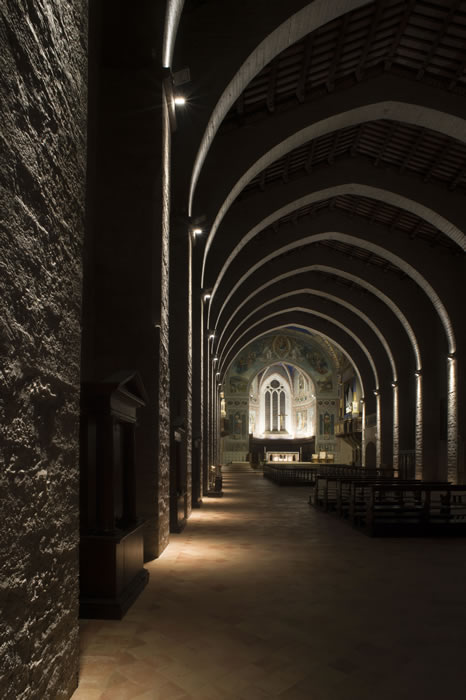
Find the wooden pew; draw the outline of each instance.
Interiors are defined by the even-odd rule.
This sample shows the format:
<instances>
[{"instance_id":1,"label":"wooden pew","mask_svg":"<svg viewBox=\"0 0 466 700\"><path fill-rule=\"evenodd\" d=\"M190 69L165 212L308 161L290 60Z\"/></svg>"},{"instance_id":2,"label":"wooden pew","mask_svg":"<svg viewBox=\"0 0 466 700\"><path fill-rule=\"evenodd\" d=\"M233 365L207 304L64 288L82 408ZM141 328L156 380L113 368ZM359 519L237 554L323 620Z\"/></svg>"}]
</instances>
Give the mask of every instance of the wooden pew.
<instances>
[{"instance_id":1,"label":"wooden pew","mask_svg":"<svg viewBox=\"0 0 466 700\"><path fill-rule=\"evenodd\" d=\"M358 515L355 524L363 529L371 536L396 535L466 535L466 486L437 482L423 482L415 484L402 483L396 486L389 487L382 484L375 484L370 487L365 513Z\"/></svg>"},{"instance_id":2,"label":"wooden pew","mask_svg":"<svg viewBox=\"0 0 466 700\"><path fill-rule=\"evenodd\" d=\"M309 502L313 505L325 511L335 511L342 515L349 502L351 486L355 482L373 482L379 480L386 480L390 482L397 481L395 477L380 475L376 469L375 469L359 471L354 475L349 476L339 473L322 475L320 472L316 475L314 487Z\"/></svg>"}]
</instances>

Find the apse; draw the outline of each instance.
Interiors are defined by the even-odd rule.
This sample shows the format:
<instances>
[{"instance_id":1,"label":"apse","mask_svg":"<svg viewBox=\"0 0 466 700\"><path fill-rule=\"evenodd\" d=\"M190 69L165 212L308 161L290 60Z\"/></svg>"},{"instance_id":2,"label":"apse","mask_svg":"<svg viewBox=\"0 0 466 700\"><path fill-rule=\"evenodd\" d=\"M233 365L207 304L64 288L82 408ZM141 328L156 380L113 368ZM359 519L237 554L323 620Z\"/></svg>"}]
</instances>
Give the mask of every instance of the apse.
<instances>
[{"instance_id":1,"label":"apse","mask_svg":"<svg viewBox=\"0 0 466 700\"><path fill-rule=\"evenodd\" d=\"M315 386L308 374L291 364L285 363L274 363L260 371L252 380L249 401L249 431L254 437L267 438L281 438L310 437L315 435Z\"/></svg>"}]
</instances>

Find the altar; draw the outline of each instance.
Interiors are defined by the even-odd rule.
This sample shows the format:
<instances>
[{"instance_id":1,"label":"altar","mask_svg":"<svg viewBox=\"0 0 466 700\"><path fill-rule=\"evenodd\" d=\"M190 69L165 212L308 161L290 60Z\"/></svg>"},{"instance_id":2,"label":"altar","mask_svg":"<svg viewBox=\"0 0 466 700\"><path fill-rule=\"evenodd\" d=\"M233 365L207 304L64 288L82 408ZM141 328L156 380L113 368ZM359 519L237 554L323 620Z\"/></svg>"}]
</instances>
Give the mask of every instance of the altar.
<instances>
[{"instance_id":1,"label":"altar","mask_svg":"<svg viewBox=\"0 0 466 700\"><path fill-rule=\"evenodd\" d=\"M282 451L278 452L274 451L272 452L266 451L266 463L274 463L278 462L281 463L285 463L300 462L300 451Z\"/></svg>"}]
</instances>

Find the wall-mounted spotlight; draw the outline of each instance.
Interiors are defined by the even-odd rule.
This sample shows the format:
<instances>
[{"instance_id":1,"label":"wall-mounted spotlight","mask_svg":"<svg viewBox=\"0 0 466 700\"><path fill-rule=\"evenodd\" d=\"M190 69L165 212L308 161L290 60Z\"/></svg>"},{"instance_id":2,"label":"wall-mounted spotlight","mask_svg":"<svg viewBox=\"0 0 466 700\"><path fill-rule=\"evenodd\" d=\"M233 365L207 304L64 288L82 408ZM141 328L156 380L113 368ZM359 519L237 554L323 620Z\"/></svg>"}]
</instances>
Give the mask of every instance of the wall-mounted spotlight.
<instances>
[{"instance_id":1,"label":"wall-mounted spotlight","mask_svg":"<svg viewBox=\"0 0 466 700\"><path fill-rule=\"evenodd\" d=\"M207 293L203 295L203 299L206 300L210 299L211 298L211 294Z\"/></svg>"},{"instance_id":2,"label":"wall-mounted spotlight","mask_svg":"<svg viewBox=\"0 0 466 700\"><path fill-rule=\"evenodd\" d=\"M194 227L192 230L192 232L193 236L197 236L202 235L203 231L203 229L199 227Z\"/></svg>"},{"instance_id":3,"label":"wall-mounted spotlight","mask_svg":"<svg viewBox=\"0 0 466 700\"><path fill-rule=\"evenodd\" d=\"M417 370L414 372L414 376L419 377L421 376L422 372L421 370Z\"/></svg>"},{"instance_id":4,"label":"wall-mounted spotlight","mask_svg":"<svg viewBox=\"0 0 466 700\"><path fill-rule=\"evenodd\" d=\"M216 337L215 332L211 332L209 335L209 340L214 339Z\"/></svg>"},{"instance_id":5,"label":"wall-mounted spotlight","mask_svg":"<svg viewBox=\"0 0 466 700\"><path fill-rule=\"evenodd\" d=\"M378 396L380 395L380 391L377 389L376 388L373 392L374 396Z\"/></svg>"},{"instance_id":6,"label":"wall-mounted spotlight","mask_svg":"<svg viewBox=\"0 0 466 700\"><path fill-rule=\"evenodd\" d=\"M178 95L174 97L174 104L177 106L182 106L186 104L186 98L181 95Z\"/></svg>"},{"instance_id":7,"label":"wall-mounted spotlight","mask_svg":"<svg viewBox=\"0 0 466 700\"><path fill-rule=\"evenodd\" d=\"M215 356L213 359L214 364L215 363L218 362L218 356Z\"/></svg>"},{"instance_id":8,"label":"wall-mounted spotlight","mask_svg":"<svg viewBox=\"0 0 466 700\"><path fill-rule=\"evenodd\" d=\"M393 381L391 384L392 387L395 388L398 386L398 382L397 381Z\"/></svg>"},{"instance_id":9,"label":"wall-mounted spotlight","mask_svg":"<svg viewBox=\"0 0 466 700\"><path fill-rule=\"evenodd\" d=\"M220 372L216 372L216 377L219 377L220 376Z\"/></svg>"},{"instance_id":10,"label":"wall-mounted spotlight","mask_svg":"<svg viewBox=\"0 0 466 700\"><path fill-rule=\"evenodd\" d=\"M454 360L456 357L456 353L450 353L447 355L448 359L449 360Z\"/></svg>"}]
</instances>

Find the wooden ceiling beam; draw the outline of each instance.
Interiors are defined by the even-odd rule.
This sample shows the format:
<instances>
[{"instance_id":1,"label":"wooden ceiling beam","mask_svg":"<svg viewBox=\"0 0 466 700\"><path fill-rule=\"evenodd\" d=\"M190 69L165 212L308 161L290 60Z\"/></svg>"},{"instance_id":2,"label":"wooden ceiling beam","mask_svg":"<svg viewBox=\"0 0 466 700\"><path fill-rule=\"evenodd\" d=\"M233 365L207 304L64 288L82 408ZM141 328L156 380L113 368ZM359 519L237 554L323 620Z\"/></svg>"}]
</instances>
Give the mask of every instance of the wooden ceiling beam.
<instances>
[{"instance_id":1,"label":"wooden ceiling beam","mask_svg":"<svg viewBox=\"0 0 466 700\"><path fill-rule=\"evenodd\" d=\"M341 132L338 129L335 133L333 138L331 147L327 158L329 165L333 165L335 161L335 155L337 150Z\"/></svg>"},{"instance_id":2,"label":"wooden ceiling beam","mask_svg":"<svg viewBox=\"0 0 466 700\"><path fill-rule=\"evenodd\" d=\"M341 54L347 27L349 20L349 15L352 13L346 13L343 17L341 22L339 34L337 40L336 46L326 82L326 85L328 92L333 92L335 85L335 77Z\"/></svg>"},{"instance_id":3,"label":"wooden ceiling beam","mask_svg":"<svg viewBox=\"0 0 466 700\"><path fill-rule=\"evenodd\" d=\"M312 32L308 37L305 46L305 51L303 61L301 65L300 73L296 90L296 95L299 102L303 104L305 97L307 76L311 62L314 39L314 35Z\"/></svg>"},{"instance_id":4,"label":"wooden ceiling beam","mask_svg":"<svg viewBox=\"0 0 466 700\"><path fill-rule=\"evenodd\" d=\"M289 171L292 158L293 151L290 151L287 156L285 162L283 171L282 176L283 181L286 183L289 181Z\"/></svg>"},{"instance_id":5,"label":"wooden ceiling beam","mask_svg":"<svg viewBox=\"0 0 466 700\"><path fill-rule=\"evenodd\" d=\"M366 37L365 43L355 72L356 80L361 82L365 65L365 64L369 50L375 35L377 26L380 20L385 4L385 0L377 0L375 7L370 27Z\"/></svg>"},{"instance_id":6,"label":"wooden ceiling beam","mask_svg":"<svg viewBox=\"0 0 466 700\"><path fill-rule=\"evenodd\" d=\"M444 19L441 27L424 60L422 65L419 69L416 77L418 80L422 79L429 64L434 54L446 33L452 19L460 4L461 0L455 0Z\"/></svg>"},{"instance_id":7,"label":"wooden ceiling beam","mask_svg":"<svg viewBox=\"0 0 466 700\"><path fill-rule=\"evenodd\" d=\"M454 143L454 139L447 137L444 142L440 148L436 153L429 166L423 178L423 182L429 182L432 175L435 170L440 164L444 158L448 156L452 148Z\"/></svg>"},{"instance_id":8,"label":"wooden ceiling beam","mask_svg":"<svg viewBox=\"0 0 466 700\"><path fill-rule=\"evenodd\" d=\"M350 155L354 157L357 154L359 143L364 134L365 124L361 123L358 130L357 134L354 140L350 150Z\"/></svg>"},{"instance_id":9,"label":"wooden ceiling beam","mask_svg":"<svg viewBox=\"0 0 466 700\"><path fill-rule=\"evenodd\" d=\"M269 81L268 85L266 102L268 111L272 113L275 109L276 87L277 78L279 63L279 57L277 57L272 63L269 77Z\"/></svg>"},{"instance_id":10,"label":"wooden ceiling beam","mask_svg":"<svg viewBox=\"0 0 466 700\"><path fill-rule=\"evenodd\" d=\"M409 21L416 2L416 0L409 0L404 14L392 43L387 57L384 62L384 68L386 71L390 70L391 66L395 59L396 54Z\"/></svg>"},{"instance_id":11,"label":"wooden ceiling beam","mask_svg":"<svg viewBox=\"0 0 466 700\"><path fill-rule=\"evenodd\" d=\"M389 225L390 230L392 230L397 227L398 224L403 214L403 211L399 209L395 209L395 213Z\"/></svg>"},{"instance_id":12,"label":"wooden ceiling beam","mask_svg":"<svg viewBox=\"0 0 466 700\"><path fill-rule=\"evenodd\" d=\"M405 169L408 165L411 160L414 156L417 150L421 143L425 133L425 129L421 127L418 131L416 136L406 156L403 161L402 165L400 167L400 173L404 172Z\"/></svg>"},{"instance_id":13,"label":"wooden ceiling beam","mask_svg":"<svg viewBox=\"0 0 466 700\"><path fill-rule=\"evenodd\" d=\"M376 158L374 161L374 165L377 167L380 161L383 157L390 142L395 133L398 126L398 122L392 122L388 128L385 137L384 141Z\"/></svg>"},{"instance_id":14,"label":"wooden ceiling beam","mask_svg":"<svg viewBox=\"0 0 466 700\"><path fill-rule=\"evenodd\" d=\"M310 145L310 146L307 158L305 165L305 169L308 174L310 174L312 170L313 164L313 160L315 148L315 140L313 140Z\"/></svg>"}]
</instances>

